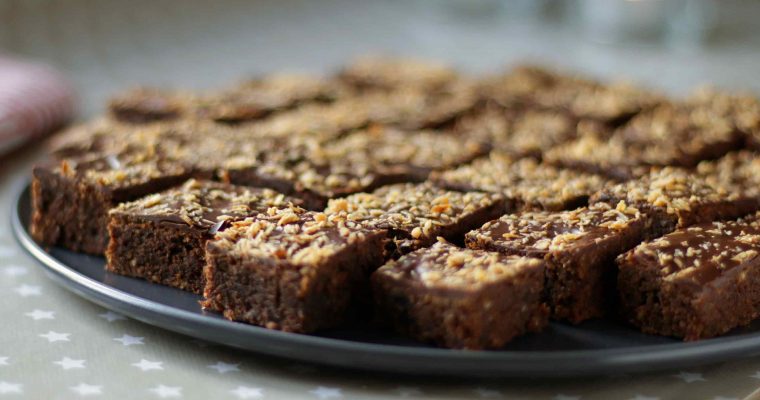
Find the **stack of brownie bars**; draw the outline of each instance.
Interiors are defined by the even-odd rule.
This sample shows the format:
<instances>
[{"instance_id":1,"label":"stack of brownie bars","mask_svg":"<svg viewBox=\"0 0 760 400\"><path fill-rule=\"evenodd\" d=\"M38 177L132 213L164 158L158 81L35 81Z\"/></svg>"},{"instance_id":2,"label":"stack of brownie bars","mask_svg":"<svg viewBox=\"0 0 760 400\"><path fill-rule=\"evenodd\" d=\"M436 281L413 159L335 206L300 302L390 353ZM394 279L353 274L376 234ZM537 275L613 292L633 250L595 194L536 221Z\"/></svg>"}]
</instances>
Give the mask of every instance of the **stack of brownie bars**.
<instances>
[{"instance_id":1,"label":"stack of brownie bars","mask_svg":"<svg viewBox=\"0 0 760 400\"><path fill-rule=\"evenodd\" d=\"M70 129L51 142L50 160L34 168L32 234L40 243L107 257L106 270L201 294L203 306L230 319L280 330L303 333L326 329L369 315L417 339L450 348L498 348L520 334L542 330L550 319L575 324L593 318L621 318L645 332L694 340L723 334L760 316L760 212L760 129L760 102L753 97L702 90L680 100L624 84L608 84L533 67L518 67L490 77L465 76L443 65L408 60L365 58L326 78L276 74L207 93L141 88L113 98L106 115Z\"/></svg>"}]
</instances>

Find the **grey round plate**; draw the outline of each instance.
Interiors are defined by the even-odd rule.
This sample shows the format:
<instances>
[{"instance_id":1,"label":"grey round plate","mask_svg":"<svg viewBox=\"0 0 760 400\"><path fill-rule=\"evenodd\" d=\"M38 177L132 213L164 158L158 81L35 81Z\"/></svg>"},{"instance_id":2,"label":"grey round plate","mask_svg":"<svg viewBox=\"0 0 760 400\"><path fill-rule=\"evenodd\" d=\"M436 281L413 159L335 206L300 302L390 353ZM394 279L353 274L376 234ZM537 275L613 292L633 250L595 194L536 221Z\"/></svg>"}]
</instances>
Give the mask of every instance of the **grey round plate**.
<instances>
[{"instance_id":1,"label":"grey round plate","mask_svg":"<svg viewBox=\"0 0 760 400\"><path fill-rule=\"evenodd\" d=\"M496 351L467 351L433 348L369 326L352 326L311 335L287 333L225 320L217 314L204 312L198 304L199 296L148 282L104 272L104 258L70 252L59 248L44 249L32 240L27 230L30 213L30 198L28 185L19 194L12 212L13 229L20 244L37 259L57 283L88 300L146 323L201 339L256 352L303 361L347 368L416 375L441 375L464 378L577 376L637 372L689 366L760 354L760 322L720 338L687 343L672 339L642 334L618 322L603 320L591 321L575 326L552 322L544 332L518 338L503 349Z\"/></svg>"}]
</instances>

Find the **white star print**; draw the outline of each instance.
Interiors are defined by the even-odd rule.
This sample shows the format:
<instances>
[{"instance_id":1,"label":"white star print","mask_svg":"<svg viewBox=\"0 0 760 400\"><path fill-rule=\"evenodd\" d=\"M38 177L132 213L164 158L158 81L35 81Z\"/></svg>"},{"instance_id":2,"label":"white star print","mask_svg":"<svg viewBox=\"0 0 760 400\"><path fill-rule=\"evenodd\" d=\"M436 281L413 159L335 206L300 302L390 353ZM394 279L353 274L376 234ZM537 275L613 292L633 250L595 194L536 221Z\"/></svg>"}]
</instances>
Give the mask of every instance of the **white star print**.
<instances>
[{"instance_id":1,"label":"white star print","mask_svg":"<svg viewBox=\"0 0 760 400\"><path fill-rule=\"evenodd\" d=\"M4 381L0 381L0 394L6 394L15 393L19 394L23 392L23 389L21 384L16 383L12 383Z\"/></svg>"},{"instance_id":2,"label":"white star print","mask_svg":"<svg viewBox=\"0 0 760 400\"><path fill-rule=\"evenodd\" d=\"M0 356L0 366L5 366L9 365L8 361L9 357L4 356Z\"/></svg>"},{"instance_id":3,"label":"white star print","mask_svg":"<svg viewBox=\"0 0 760 400\"><path fill-rule=\"evenodd\" d=\"M178 397L182 396L181 392L182 388L180 387L171 387L162 384L158 386L149 390L154 393L161 398Z\"/></svg>"},{"instance_id":4,"label":"white star print","mask_svg":"<svg viewBox=\"0 0 760 400\"><path fill-rule=\"evenodd\" d=\"M558 395L554 396L553 400L579 400L582 398L579 396L568 395L560 394L556 394Z\"/></svg>"},{"instance_id":5,"label":"white star print","mask_svg":"<svg viewBox=\"0 0 760 400\"><path fill-rule=\"evenodd\" d=\"M20 266L16 265L10 265L12 266L8 266L3 269L4 274L11 277L20 276L25 274L28 273L28 269L25 267Z\"/></svg>"},{"instance_id":6,"label":"white star print","mask_svg":"<svg viewBox=\"0 0 760 400\"><path fill-rule=\"evenodd\" d=\"M701 373L692 373L684 371L682 371L678 374L673 376L682 380L687 383L691 383L699 381L707 381L703 377Z\"/></svg>"},{"instance_id":7,"label":"white star print","mask_svg":"<svg viewBox=\"0 0 760 400\"><path fill-rule=\"evenodd\" d=\"M120 337L112 340L120 342L125 346L138 345L142 345L144 344L143 339L144 341L144 337L139 337L131 336L127 334L125 334Z\"/></svg>"},{"instance_id":8,"label":"white star print","mask_svg":"<svg viewBox=\"0 0 760 400\"><path fill-rule=\"evenodd\" d=\"M263 396L263 391L259 388L252 388L244 386L239 386L235 389L229 392L240 399L244 399L259 398Z\"/></svg>"},{"instance_id":9,"label":"white star print","mask_svg":"<svg viewBox=\"0 0 760 400\"><path fill-rule=\"evenodd\" d=\"M61 366L64 370L75 369L85 368L85 360L75 360L65 356L62 360L53 362L53 363Z\"/></svg>"},{"instance_id":10,"label":"white star print","mask_svg":"<svg viewBox=\"0 0 760 400\"><path fill-rule=\"evenodd\" d=\"M31 312L24 314L27 316L31 318L36 321L36 320L49 319L54 319L54 312L52 311L42 310L36 309Z\"/></svg>"},{"instance_id":11,"label":"white star print","mask_svg":"<svg viewBox=\"0 0 760 400\"><path fill-rule=\"evenodd\" d=\"M119 320L125 320L126 318L122 315L111 311L107 311L107 312L97 315L100 317L105 319L110 323Z\"/></svg>"},{"instance_id":12,"label":"white star print","mask_svg":"<svg viewBox=\"0 0 760 400\"><path fill-rule=\"evenodd\" d=\"M23 284L13 289L13 290L23 297L35 296L41 295L41 288L38 286Z\"/></svg>"},{"instance_id":13,"label":"white star print","mask_svg":"<svg viewBox=\"0 0 760 400\"><path fill-rule=\"evenodd\" d=\"M238 372L239 370L239 365L241 364L230 364L219 361L217 363L212 365L208 365L208 368L215 369L218 373L223 374L229 372Z\"/></svg>"},{"instance_id":14,"label":"white star print","mask_svg":"<svg viewBox=\"0 0 760 400\"><path fill-rule=\"evenodd\" d=\"M69 336L71 335L68 333L60 333L52 331L47 332L49 333L44 334L40 334L39 336L46 339L51 343L61 341L70 341Z\"/></svg>"},{"instance_id":15,"label":"white star print","mask_svg":"<svg viewBox=\"0 0 760 400\"><path fill-rule=\"evenodd\" d=\"M640 394L630 399L633 400L659 400L659 397L653 397L641 395Z\"/></svg>"},{"instance_id":16,"label":"white star print","mask_svg":"<svg viewBox=\"0 0 760 400\"><path fill-rule=\"evenodd\" d=\"M400 386L395 389L395 393L396 391L398 393L400 397L409 397L422 395L422 391L418 388L416 387L412 387Z\"/></svg>"},{"instance_id":17,"label":"white star print","mask_svg":"<svg viewBox=\"0 0 760 400\"><path fill-rule=\"evenodd\" d=\"M337 398L341 398L342 396L341 389L320 386L315 389L309 392L315 396L320 399Z\"/></svg>"},{"instance_id":18,"label":"white star print","mask_svg":"<svg viewBox=\"0 0 760 400\"><path fill-rule=\"evenodd\" d=\"M481 398L502 398L502 394L498 391L484 388L476 388L476 389L472 391L474 392Z\"/></svg>"},{"instance_id":19,"label":"white star print","mask_svg":"<svg viewBox=\"0 0 760 400\"><path fill-rule=\"evenodd\" d=\"M140 362L132 364L131 365L141 369L142 371L157 370L163 370L162 362L151 361L143 359L141 359Z\"/></svg>"},{"instance_id":20,"label":"white star print","mask_svg":"<svg viewBox=\"0 0 760 400\"><path fill-rule=\"evenodd\" d=\"M96 385L90 385L85 383L81 383L76 386L69 387L71 390L77 393L82 396L95 395L102 394L102 386Z\"/></svg>"}]
</instances>

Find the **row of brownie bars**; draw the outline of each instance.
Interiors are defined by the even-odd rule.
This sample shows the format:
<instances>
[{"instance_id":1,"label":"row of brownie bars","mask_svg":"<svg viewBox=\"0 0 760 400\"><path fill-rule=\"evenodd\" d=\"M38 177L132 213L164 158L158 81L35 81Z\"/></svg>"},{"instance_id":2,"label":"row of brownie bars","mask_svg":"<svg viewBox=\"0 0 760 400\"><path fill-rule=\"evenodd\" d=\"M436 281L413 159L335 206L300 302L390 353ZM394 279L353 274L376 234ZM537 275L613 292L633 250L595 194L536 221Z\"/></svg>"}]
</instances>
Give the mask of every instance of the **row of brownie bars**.
<instances>
[{"instance_id":1,"label":"row of brownie bars","mask_svg":"<svg viewBox=\"0 0 760 400\"><path fill-rule=\"evenodd\" d=\"M611 187L594 195L590 206L567 211L531 211L502 215L510 209L502 195L477 192L462 193L438 188L428 183L396 185L332 200L323 212L308 212L297 206L299 201L266 189L252 189L191 180L182 187L122 205L111 211L110 240L107 256L109 270L205 294L205 306L221 311L229 318L278 329L305 332L332 326L342 320L350 306L367 305L366 279L379 264L395 258L373 275L375 301L380 315L417 338L452 347L499 347L515 335L544 326L549 317L576 322L605 315L620 296L625 316L645 331L694 339L720 334L758 315L749 291L742 294L747 306L736 313L709 313L716 301L731 301L737 294L723 288L747 274L735 272L752 268L749 248L731 247L738 241L748 241L754 222L701 222L742 216L760 208L758 196L733 193L708 183L739 157L747 167L758 160L745 152L703 167L703 175L674 168L653 172L646 178ZM739 238L710 241L711 251L702 253L698 239L687 239L694 231ZM637 246L618 261L623 272L615 286L615 257ZM661 252L655 266L642 262L652 250ZM463 234L469 251L435 241L461 242ZM739 233L721 232L724 225L737 227ZM722 268L732 271L726 278L718 271ZM734 266L730 263L737 257L746 257ZM671 237L686 237L685 241L673 242ZM670 243L672 247L661 251L662 243ZM670 233L654 242L638 244ZM673 312L670 304L682 305ZM693 257L685 263L679 256ZM704 295L714 296L705 304ZM691 291L674 291L673 286Z\"/></svg>"},{"instance_id":2,"label":"row of brownie bars","mask_svg":"<svg viewBox=\"0 0 760 400\"><path fill-rule=\"evenodd\" d=\"M626 90L531 68L520 68L496 78L474 80L460 76L448 68L416 62L371 60L352 64L335 77L325 79L297 76L273 76L205 94L141 89L113 99L109 115L77 127L59 137L52 149L53 160L35 168L35 217L32 233L40 242L100 255L106 248L107 211L115 205L170 187L189 178L210 179L248 186L265 186L303 199L306 208L320 210L328 200L394 183L424 181L431 171L442 171L464 164L494 149L502 151L495 157L518 159L525 155L536 155L544 147L576 136L576 121L608 126L654 102L655 96L639 91ZM575 173L544 167L535 172L536 160L525 160L512 180L494 174L499 181L493 188L510 186L513 181L533 182L540 175L545 183ZM591 175L578 180L579 191L594 192L603 180ZM602 100L619 99L601 116L591 101L603 93ZM501 146L513 142L513 149Z\"/></svg>"},{"instance_id":3,"label":"row of brownie bars","mask_svg":"<svg viewBox=\"0 0 760 400\"><path fill-rule=\"evenodd\" d=\"M570 252L571 257L587 257L573 262L543 248L522 255L545 257L547 303L552 317L576 322L602 314L616 287L608 282L615 269L609 260L642 240L698 223L738 217L757 209L753 178L757 163L751 153L733 153L715 162L698 163L743 147L755 148L759 114L756 99L717 93L700 94L677 101L623 85L607 85L532 68L519 68L497 77L473 80L437 66L396 61L362 62L346 67L336 79L268 78L206 95L140 89L112 101L111 115L67 133L54 149L55 162L35 168L33 235L43 243L101 255L109 245L109 268L198 292L212 280L202 278L204 248L194 234L172 235L172 251L155 252L156 244L117 258L114 243L153 242L151 229L119 229L133 219L117 205L177 185L189 178L209 179L256 187L270 187L291 198L271 192L255 195L265 203L277 197L273 210L306 208L324 212L312 216L347 214L346 218L362 220L362 229L383 230L384 254L394 257L431 245L439 235L460 244L465 232L501 215L540 210L551 216L592 202L638 209L646 222L642 232L629 231L627 239L616 238L608 249ZM433 204L434 198L454 198L458 192L489 197L499 211L491 214L481 209L472 217L456 202ZM224 233L241 217L254 218L264 210L253 201L247 212L219 221L230 209L207 219L201 230ZM243 303L225 312L235 319L254 318ZM398 182L419 182L429 179L428 184L379 188L377 194L355 194ZM177 229L192 225L197 212L184 211ZM240 301L251 287L231 287L232 299ZM268 287L287 278L273 274L265 279ZM422 204L390 205L387 199L416 201ZM447 345L473 347L498 345L492 342ZM311 321L303 328L293 321L290 330L316 329ZM338 281L310 280L323 289ZM167 269L147 270L145 266L167 265ZM342 280L350 272L332 271ZM658 167L673 164L690 170ZM292 212L311 219L312 212ZM530 327L540 327L532 313ZM570 243L573 235L557 234ZM472 332L465 324L455 331ZM186 187L172 196L195 190ZM426 200L427 191L439 194ZM380 264L368 261L369 270ZM250 300L261 305L261 296Z\"/></svg>"}]
</instances>

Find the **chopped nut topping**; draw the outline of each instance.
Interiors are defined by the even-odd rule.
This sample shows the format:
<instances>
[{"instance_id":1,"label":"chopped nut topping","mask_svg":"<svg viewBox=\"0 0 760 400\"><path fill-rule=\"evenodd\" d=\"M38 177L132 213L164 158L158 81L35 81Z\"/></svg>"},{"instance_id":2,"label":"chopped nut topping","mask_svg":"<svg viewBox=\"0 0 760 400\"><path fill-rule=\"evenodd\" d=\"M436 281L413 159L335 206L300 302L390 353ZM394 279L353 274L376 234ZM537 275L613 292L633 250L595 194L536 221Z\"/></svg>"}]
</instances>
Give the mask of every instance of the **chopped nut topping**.
<instances>
[{"instance_id":1,"label":"chopped nut topping","mask_svg":"<svg viewBox=\"0 0 760 400\"><path fill-rule=\"evenodd\" d=\"M408 280L418 281L428 287L440 287L466 289L473 285L480 285L512 278L530 269L541 268L543 264L541 260L514 256L505 256L498 253L479 250L462 249L445 242L437 242L432 247L421 249L401 257L399 260L390 262L379 269L376 273L388 275L400 280Z\"/></svg>"},{"instance_id":2,"label":"chopped nut topping","mask_svg":"<svg viewBox=\"0 0 760 400\"><path fill-rule=\"evenodd\" d=\"M165 220L171 220L176 217L189 225L206 228L211 228L218 223L234 218L238 219L264 212L275 214L281 210L290 208L294 204L300 204L299 200L288 198L270 189L263 189L247 188L191 179L178 188L147 196L133 202L124 203L115 208L111 213L137 215Z\"/></svg>"},{"instance_id":3,"label":"chopped nut topping","mask_svg":"<svg viewBox=\"0 0 760 400\"><path fill-rule=\"evenodd\" d=\"M515 253L517 249L526 253L536 252L562 251L575 246L582 241L586 242L590 241L599 242L618 234L620 230L629 229L633 224L642 223L643 217L636 209L625 207L633 214L625 214L605 203L599 203L587 208L582 208L570 211L556 212L526 212L518 214L506 215L497 220L488 222L480 228L469 232L466 236L467 247L504 250L508 253Z\"/></svg>"}]
</instances>

